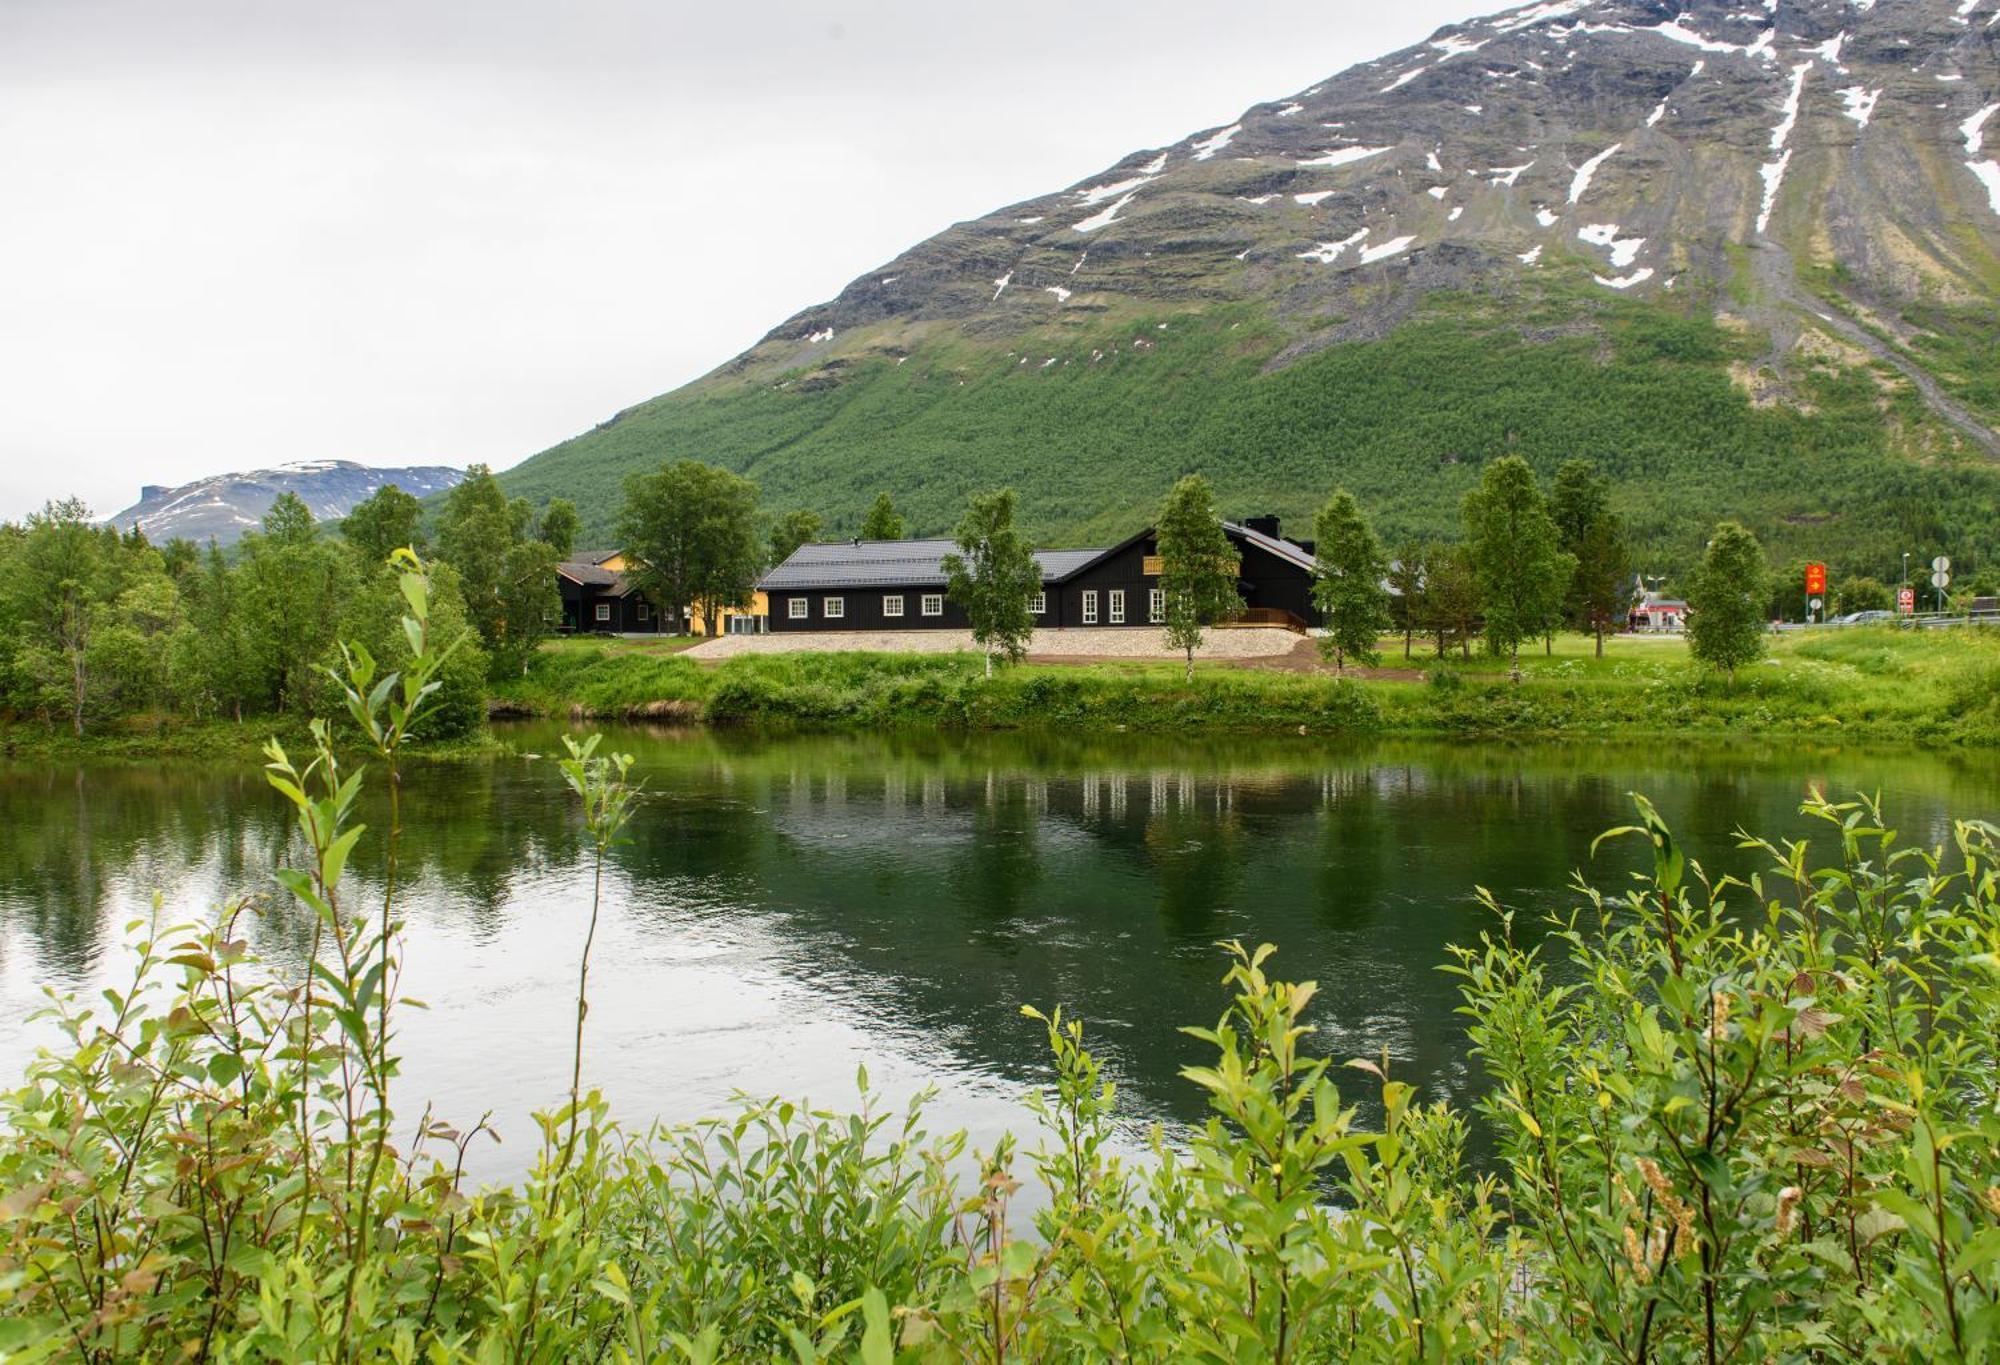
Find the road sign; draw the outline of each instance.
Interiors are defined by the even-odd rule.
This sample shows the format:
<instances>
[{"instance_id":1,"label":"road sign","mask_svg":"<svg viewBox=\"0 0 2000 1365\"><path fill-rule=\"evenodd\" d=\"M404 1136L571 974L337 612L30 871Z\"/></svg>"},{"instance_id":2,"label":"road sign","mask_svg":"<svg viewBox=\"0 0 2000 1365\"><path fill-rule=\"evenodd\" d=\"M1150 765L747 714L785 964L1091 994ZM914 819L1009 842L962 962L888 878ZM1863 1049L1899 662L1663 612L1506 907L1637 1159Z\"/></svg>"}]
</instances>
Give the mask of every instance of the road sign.
<instances>
[{"instance_id":1,"label":"road sign","mask_svg":"<svg viewBox=\"0 0 2000 1365\"><path fill-rule=\"evenodd\" d=\"M1932 574L1930 580L1935 588L1941 591L1950 585L1951 575L1945 571L1937 571Z\"/></svg>"},{"instance_id":2,"label":"road sign","mask_svg":"<svg viewBox=\"0 0 2000 1365\"><path fill-rule=\"evenodd\" d=\"M1915 613L1916 599L1915 589L1905 586L1898 591L1898 607L1901 614L1910 615Z\"/></svg>"},{"instance_id":3,"label":"road sign","mask_svg":"<svg viewBox=\"0 0 2000 1365\"><path fill-rule=\"evenodd\" d=\"M1931 566L1935 573L1948 574L1952 566L1951 561L1947 556L1940 555L1933 560Z\"/></svg>"},{"instance_id":4,"label":"road sign","mask_svg":"<svg viewBox=\"0 0 2000 1365\"><path fill-rule=\"evenodd\" d=\"M1826 589L1826 567L1824 563L1807 563L1805 571L1805 590L1808 596L1824 596Z\"/></svg>"},{"instance_id":5,"label":"road sign","mask_svg":"<svg viewBox=\"0 0 2000 1365\"><path fill-rule=\"evenodd\" d=\"M1808 605L1810 610L1815 613L1820 612L1824 605L1822 597L1813 597L1809 599Z\"/></svg>"}]
</instances>

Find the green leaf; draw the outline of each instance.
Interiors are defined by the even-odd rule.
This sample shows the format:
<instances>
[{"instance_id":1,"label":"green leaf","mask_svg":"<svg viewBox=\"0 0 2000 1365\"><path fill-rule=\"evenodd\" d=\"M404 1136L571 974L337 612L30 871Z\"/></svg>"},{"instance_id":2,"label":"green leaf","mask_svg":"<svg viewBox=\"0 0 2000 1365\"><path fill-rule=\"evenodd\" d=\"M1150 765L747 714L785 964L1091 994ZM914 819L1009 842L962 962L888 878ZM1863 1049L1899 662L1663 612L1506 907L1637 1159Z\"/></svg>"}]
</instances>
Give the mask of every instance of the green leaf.
<instances>
[{"instance_id":1,"label":"green leaf","mask_svg":"<svg viewBox=\"0 0 2000 1365\"><path fill-rule=\"evenodd\" d=\"M894 1353L888 1305L881 1291L871 1287L863 1294L862 1309L865 1325L860 1347L862 1365L893 1365Z\"/></svg>"}]
</instances>

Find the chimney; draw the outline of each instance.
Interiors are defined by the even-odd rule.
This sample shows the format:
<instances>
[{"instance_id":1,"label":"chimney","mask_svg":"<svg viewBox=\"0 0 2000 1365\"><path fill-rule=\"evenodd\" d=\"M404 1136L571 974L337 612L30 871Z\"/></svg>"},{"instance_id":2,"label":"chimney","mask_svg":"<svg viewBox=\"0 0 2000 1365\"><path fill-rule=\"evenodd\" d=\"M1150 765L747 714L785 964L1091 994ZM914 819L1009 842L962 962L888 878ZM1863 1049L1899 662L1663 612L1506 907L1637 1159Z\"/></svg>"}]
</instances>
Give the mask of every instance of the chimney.
<instances>
[{"instance_id":1,"label":"chimney","mask_svg":"<svg viewBox=\"0 0 2000 1365\"><path fill-rule=\"evenodd\" d=\"M1243 524L1250 530L1274 539L1281 538L1280 519L1277 515L1266 514L1247 518Z\"/></svg>"}]
</instances>

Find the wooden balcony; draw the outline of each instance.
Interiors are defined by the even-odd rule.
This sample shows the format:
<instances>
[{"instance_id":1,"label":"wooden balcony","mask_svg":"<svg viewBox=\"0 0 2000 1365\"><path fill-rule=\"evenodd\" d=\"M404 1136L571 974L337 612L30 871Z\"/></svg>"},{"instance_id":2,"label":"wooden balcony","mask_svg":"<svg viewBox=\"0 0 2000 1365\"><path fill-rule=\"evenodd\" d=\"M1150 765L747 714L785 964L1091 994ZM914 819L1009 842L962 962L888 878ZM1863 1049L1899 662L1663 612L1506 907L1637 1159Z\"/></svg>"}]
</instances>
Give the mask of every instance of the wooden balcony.
<instances>
[{"instance_id":1,"label":"wooden balcony","mask_svg":"<svg viewBox=\"0 0 2000 1365\"><path fill-rule=\"evenodd\" d=\"M1307 635L1309 628L1307 622L1291 612L1277 608L1247 608L1234 619L1216 623L1216 628L1275 628L1287 630L1300 635Z\"/></svg>"}]
</instances>

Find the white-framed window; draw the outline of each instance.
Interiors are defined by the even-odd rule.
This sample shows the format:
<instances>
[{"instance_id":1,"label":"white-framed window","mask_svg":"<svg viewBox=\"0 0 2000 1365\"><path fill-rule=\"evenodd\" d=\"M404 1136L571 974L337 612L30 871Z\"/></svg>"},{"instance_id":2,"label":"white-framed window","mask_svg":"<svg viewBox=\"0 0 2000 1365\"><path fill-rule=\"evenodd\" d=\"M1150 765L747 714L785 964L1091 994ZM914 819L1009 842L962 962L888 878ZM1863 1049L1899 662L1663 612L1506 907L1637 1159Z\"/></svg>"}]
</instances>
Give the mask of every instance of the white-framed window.
<instances>
[{"instance_id":1,"label":"white-framed window","mask_svg":"<svg viewBox=\"0 0 2000 1365\"><path fill-rule=\"evenodd\" d=\"M612 618L612 611L611 604L607 602L600 602L595 605L595 619L599 622L609 622Z\"/></svg>"},{"instance_id":2,"label":"white-framed window","mask_svg":"<svg viewBox=\"0 0 2000 1365\"><path fill-rule=\"evenodd\" d=\"M802 597L788 598L788 618L794 620L802 620L809 618L809 599Z\"/></svg>"},{"instance_id":3,"label":"white-framed window","mask_svg":"<svg viewBox=\"0 0 2000 1365\"><path fill-rule=\"evenodd\" d=\"M1029 609L1032 615L1042 615L1046 613L1047 607L1046 592L1038 592L1031 598Z\"/></svg>"},{"instance_id":4,"label":"white-framed window","mask_svg":"<svg viewBox=\"0 0 2000 1365\"><path fill-rule=\"evenodd\" d=\"M943 615L944 603L944 596L940 594L922 594L920 604L921 614L926 617L934 617Z\"/></svg>"},{"instance_id":5,"label":"white-framed window","mask_svg":"<svg viewBox=\"0 0 2000 1365\"><path fill-rule=\"evenodd\" d=\"M643 622L651 619L652 609L650 603L642 600L636 603L636 619Z\"/></svg>"},{"instance_id":6,"label":"white-framed window","mask_svg":"<svg viewBox=\"0 0 2000 1365\"><path fill-rule=\"evenodd\" d=\"M1081 595L1082 605L1081 619L1084 625L1095 625L1098 621L1098 592L1094 590L1084 590Z\"/></svg>"},{"instance_id":7,"label":"white-framed window","mask_svg":"<svg viewBox=\"0 0 2000 1365\"><path fill-rule=\"evenodd\" d=\"M882 605L882 613L885 618L902 618L905 613L904 608L905 604L903 595L884 595Z\"/></svg>"},{"instance_id":8,"label":"white-framed window","mask_svg":"<svg viewBox=\"0 0 2000 1365\"><path fill-rule=\"evenodd\" d=\"M822 598L822 612L824 617L828 619L839 619L844 618L844 598L832 596Z\"/></svg>"},{"instance_id":9,"label":"white-framed window","mask_svg":"<svg viewBox=\"0 0 2000 1365\"><path fill-rule=\"evenodd\" d=\"M1123 624L1125 620L1125 590L1108 590L1108 619L1111 624Z\"/></svg>"},{"instance_id":10,"label":"white-framed window","mask_svg":"<svg viewBox=\"0 0 2000 1365\"><path fill-rule=\"evenodd\" d=\"M1158 624L1164 622L1165 608L1165 597L1164 590L1159 588L1149 589L1148 612L1149 623Z\"/></svg>"}]
</instances>

